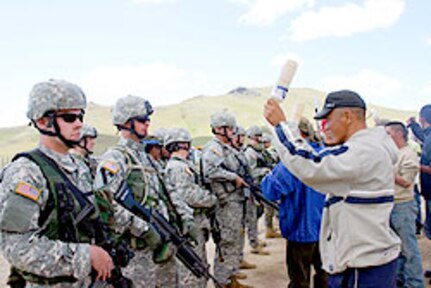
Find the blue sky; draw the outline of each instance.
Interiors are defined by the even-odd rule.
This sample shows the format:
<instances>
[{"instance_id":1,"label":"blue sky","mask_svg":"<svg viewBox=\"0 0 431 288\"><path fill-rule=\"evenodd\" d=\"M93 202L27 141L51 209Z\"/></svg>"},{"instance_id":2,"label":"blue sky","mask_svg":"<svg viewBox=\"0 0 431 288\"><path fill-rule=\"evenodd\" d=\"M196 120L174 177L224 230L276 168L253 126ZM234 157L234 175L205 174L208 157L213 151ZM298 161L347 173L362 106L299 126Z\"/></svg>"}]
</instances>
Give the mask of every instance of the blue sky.
<instances>
[{"instance_id":1,"label":"blue sky","mask_svg":"<svg viewBox=\"0 0 431 288\"><path fill-rule=\"evenodd\" d=\"M239 86L256 87L273 85L286 58L295 58L299 63L299 69L292 86L313 88L326 91L342 88L357 90L368 102L401 109L418 109L424 104L431 102L431 25L430 21L431 1L423 0L220 0L116 0L32 1L17 0L0 2L0 93L2 101L0 117L0 126L22 125L27 122L25 116L28 94L33 84L51 78L59 78L75 82L83 88L89 101L111 106L118 97L133 94L145 97L156 105L170 104L198 95L219 95Z\"/></svg>"}]
</instances>

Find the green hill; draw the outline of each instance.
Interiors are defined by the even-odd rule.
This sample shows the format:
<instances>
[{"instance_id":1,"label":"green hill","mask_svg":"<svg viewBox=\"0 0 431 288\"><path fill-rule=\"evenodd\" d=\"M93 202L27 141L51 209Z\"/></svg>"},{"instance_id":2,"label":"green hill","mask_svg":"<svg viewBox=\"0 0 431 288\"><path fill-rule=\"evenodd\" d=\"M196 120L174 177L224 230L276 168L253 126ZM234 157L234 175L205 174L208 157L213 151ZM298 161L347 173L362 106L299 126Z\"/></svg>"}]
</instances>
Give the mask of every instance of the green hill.
<instances>
[{"instance_id":1,"label":"green hill","mask_svg":"<svg viewBox=\"0 0 431 288\"><path fill-rule=\"evenodd\" d=\"M238 124L247 127L253 124L262 125L267 125L262 115L263 106L270 93L270 87L264 88L238 88L224 95L216 96L198 96L177 104L155 108L155 113L152 118L151 131L163 127L183 127L189 130L195 138L195 145L203 144L210 139L211 133L209 126L210 115L217 110L226 109L236 116ZM31 149L37 143L37 131L32 127L21 126L17 127L5 128L0 129L0 160L6 161L17 152ZM118 136L115 129L111 123L111 107L90 103L86 115L86 121L98 129L100 136L96 149L97 155L117 141ZM314 103L316 98L320 108L324 98L324 92L305 88L298 88L290 90L289 95L282 105L287 114L291 113L292 108L296 103L304 105L304 116L310 118L314 113ZM416 112L391 109L370 104L369 111L374 110L383 118L405 120L411 116L416 115Z\"/></svg>"}]
</instances>

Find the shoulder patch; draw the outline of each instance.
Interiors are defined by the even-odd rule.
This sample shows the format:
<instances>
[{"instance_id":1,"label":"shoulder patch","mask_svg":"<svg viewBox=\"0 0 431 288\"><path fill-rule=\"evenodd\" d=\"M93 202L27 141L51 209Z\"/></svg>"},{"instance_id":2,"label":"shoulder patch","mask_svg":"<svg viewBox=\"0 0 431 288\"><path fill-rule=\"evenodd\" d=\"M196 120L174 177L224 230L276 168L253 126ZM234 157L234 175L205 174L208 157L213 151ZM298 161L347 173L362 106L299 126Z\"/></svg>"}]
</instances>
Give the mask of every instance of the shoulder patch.
<instances>
[{"instance_id":1,"label":"shoulder patch","mask_svg":"<svg viewBox=\"0 0 431 288\"><path fill-rule=\"evenodd\" d=\"M107 161L103 163L102 167L110 172L114 174L117 174L120 168L119 165L114 162L110 161Z\"/></svg>"},{"instance_id":2,"label":"shoulder patch","mask_svg":"<svg viewBox=\"0 0 431 288\"><path fill-rule=\"evenodd\" d=\"M219 151L214 148L209 149L215 154L220 157L223 155L219 152Z\"/></svg>"},{"instance_id":3,"label":"shoulder patch","mask_svg":"<svg viewBox=\"0 0 431 288\"><path fill-rule=\"evenodd\" d=\"M16 187L15 192L18 194L37 202L40 196L41 192L41 191L42 190L38 189L30 184L22 181L20 181Z\"/></svg>"}]
</instances>

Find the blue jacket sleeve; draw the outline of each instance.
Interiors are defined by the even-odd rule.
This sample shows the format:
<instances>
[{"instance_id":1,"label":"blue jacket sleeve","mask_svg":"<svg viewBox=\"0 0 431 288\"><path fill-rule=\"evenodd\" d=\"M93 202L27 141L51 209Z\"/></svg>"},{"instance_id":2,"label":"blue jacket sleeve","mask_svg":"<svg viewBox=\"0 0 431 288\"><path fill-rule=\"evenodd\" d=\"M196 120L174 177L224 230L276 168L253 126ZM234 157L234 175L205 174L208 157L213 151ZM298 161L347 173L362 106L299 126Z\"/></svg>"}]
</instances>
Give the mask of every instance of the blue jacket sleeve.
<instances>
[{"instance_id":1,"label":"blue jacket sleeve","mask_svg":"<svg viewBox=\"0 0 431 288\"><path fill-rule=\"evenodd\" d=\"M273 201L277 201L284 197L293 191L292 190L289 179L290 179L290 174L288 170L284 166L281 161L269 174L265 176L261 184L261 188L264 195L268 200Z\"/></svg>"}]
</instances>

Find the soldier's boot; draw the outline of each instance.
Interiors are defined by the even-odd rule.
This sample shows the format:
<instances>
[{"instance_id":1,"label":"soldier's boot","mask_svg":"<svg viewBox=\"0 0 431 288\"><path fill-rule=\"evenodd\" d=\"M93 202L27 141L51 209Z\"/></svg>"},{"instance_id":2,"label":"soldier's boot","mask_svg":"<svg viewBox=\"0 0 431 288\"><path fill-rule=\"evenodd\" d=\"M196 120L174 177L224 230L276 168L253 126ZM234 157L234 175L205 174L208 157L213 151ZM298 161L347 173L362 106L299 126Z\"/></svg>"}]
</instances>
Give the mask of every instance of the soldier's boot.
<instances>
[{"instance_id":1,"label":"soldier's boot","mask_svg":"<svg viewBox=\"0 0 431 288\"><path fill-rule=\"evenodd\" d=\"M239 269L256 269L257 266L254 264L248 262L244 260L243 259L240 263Z\"/></svg>"},{"instance_id":2,"label":"soldier's boot","mask_svg":"<svg viewBox=\"0 0 431 288\"><path fill-rule=\"evenodd\" d=\"M239 272L234 275L236 279L238 279L242 280L247 278L247 275L243 273Z\"/></svg>"},{"instance_id":3,"label":"soldier's boot","mask_svg":"<svg viewBox=\"0 0 431 288\"><path fill-rule=\"evenodd\" d=\"M270 255L270 252L269 251L265 251L263 247L259 245L256 245L258 246L252 248L250 252L254 254L265 256L263 255Z\"/></svg>"},{"instance_id":4,"label":"soldier's boot","mask_svg":"<svg viewBox=\"0 0 431 288\"><path fill-rule=\"evenodd\" d=\"M282 236L279 232L275 231L272 227L266 227L266 237L267 239L278 238L282 238Z\"/></svg>"},{"instance_id":5,"label":"soldier's boot","mask_svg":"<svg viewBox=\"0 0 431 288\"><path fill-rule=\"evenodd\" d=\"M233 276L229 279L231 280L230 283L225 286L225 288L253 288L253 286L248 285L240 283L241 282L238 282L236 277L234 276Z\"/></svg>"}]
</instances>

